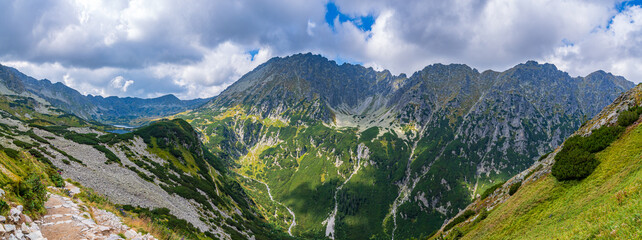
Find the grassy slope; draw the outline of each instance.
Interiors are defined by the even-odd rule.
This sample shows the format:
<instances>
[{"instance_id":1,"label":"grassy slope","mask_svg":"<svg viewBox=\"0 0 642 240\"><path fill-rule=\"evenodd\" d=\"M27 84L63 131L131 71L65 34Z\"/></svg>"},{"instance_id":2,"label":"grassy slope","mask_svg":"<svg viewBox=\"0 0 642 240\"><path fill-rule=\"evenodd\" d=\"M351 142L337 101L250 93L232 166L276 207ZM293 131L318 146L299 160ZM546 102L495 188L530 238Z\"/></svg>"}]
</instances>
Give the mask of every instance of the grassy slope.
<instances>
[{"instance_id":1,"label":"grassy slope","mask_svg":"<svg viewBox=\"0 0 642 240\"><path fill-rule=\"evenodd\" d=\"M596 155L601 163L592 175L581 181L559 182L553 177L549 175L523 187L509 200L492 211L486 219L478 224L461 228L465 239L549 239L553 237L560 239L577 239L610 238L634 239L639 238L642 232L642 126L635 126L609 147Z\"/></svg>"}]
</instances>

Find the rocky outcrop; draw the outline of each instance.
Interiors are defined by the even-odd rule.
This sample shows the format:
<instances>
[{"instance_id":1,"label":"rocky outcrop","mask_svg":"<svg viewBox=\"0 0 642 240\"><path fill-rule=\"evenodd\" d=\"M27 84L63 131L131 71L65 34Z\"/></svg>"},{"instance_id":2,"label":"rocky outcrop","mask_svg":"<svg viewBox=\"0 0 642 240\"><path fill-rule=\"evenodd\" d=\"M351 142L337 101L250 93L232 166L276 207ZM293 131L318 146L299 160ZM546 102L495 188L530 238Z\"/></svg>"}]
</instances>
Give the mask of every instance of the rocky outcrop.
<instances>
[{"instance_id":1,"label":"rocky outcrop","mask_svg":"<svg viewBox=\"0 0 642 240\"><path fill-rule=\"evenodd\" d=\"M8 217L0 216L0 239L19 240L47 240L43 236L39 227L38 224L34 223L29 216L23 214L23 205L18 205L18 206L11 208Z\"/></svg>"}]
</instances>

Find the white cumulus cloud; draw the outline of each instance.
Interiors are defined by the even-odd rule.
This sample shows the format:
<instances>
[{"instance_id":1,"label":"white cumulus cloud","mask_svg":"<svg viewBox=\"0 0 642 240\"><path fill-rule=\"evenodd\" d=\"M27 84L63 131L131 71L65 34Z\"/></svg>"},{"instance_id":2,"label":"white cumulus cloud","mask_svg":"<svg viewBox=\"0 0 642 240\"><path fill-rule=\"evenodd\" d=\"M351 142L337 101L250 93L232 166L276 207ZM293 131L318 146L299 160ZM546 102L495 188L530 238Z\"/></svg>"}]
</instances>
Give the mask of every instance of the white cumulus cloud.
<instances>
[{"instance_id":1,"label":"white cumulus cloud","mask_svg":"<svg viewBox=\"0 0 642 240\"><path fill-rule=\"evenodd\" d=\"M111 86L114 88L119 89L123 92L127 92L127 88L135 82L132 80L126 80L125 78L121 76L118 76L111 80Z\"/></svg>"},{"instance_id":2,"label":"white cumulus cloud","mask_svg":"<svg viewBox=\"0 0 642 240\"><path fill-rule=\"evenodd\" d=\"M456 0L452 1L422 0L395 1L383 0L312 0L308 1L290 0L261 1L255 0L222 1L194 0L188 2L165 0L7 0L0 3L0 63L17 68L29 75L67 84L84 94L151 97L172 93L182 98L210 97L218 94L244 74L272 57L304 52L319 53L331 59L359 63L378 69L388 69L395 73L412 73L432 63L463 63L479 69L504 70L527 60L550 62L573 75L585 75L595 70L602 69L638 82L642 82L642 74L638 69L642 62L642 11L639 6L612 0ZM333 17L332 28L326 21L326 4L335 4L342 15L350 18ZM374 22L368 29L363 27L365 16L371 16Z\"/></svg>"}]
</instances>

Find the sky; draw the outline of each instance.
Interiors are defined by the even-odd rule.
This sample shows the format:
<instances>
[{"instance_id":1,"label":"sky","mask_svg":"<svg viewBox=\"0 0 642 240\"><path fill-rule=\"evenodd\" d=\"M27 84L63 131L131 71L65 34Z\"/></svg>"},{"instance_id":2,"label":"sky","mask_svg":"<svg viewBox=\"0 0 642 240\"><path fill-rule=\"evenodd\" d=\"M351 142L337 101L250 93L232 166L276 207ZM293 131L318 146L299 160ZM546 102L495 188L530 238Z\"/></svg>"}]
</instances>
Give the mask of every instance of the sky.
<instances>
[{"instance_id":1,"label":"sky","mask_svg":"<svg viewBox=\"0 0 642 240\"><path fill-rule=\"evenodd\" d=\"M482 71L488 69L502 71L528 60L552 63L572 76L584 76L597 70L604 70L637 83L642 82L642 1L585 0L415 0L395 1L373 0L179 0L0 0L0 64L11 66L34 78L62 82L86 95L154 97L172 93L182 99L215 96L246 73L273 57L310 52L322 55L339 63L355 63L380 70L387 69L396 74L405 73L410 75L428 65L436 63L463 63Z\"/></svg>"}]
</instances>

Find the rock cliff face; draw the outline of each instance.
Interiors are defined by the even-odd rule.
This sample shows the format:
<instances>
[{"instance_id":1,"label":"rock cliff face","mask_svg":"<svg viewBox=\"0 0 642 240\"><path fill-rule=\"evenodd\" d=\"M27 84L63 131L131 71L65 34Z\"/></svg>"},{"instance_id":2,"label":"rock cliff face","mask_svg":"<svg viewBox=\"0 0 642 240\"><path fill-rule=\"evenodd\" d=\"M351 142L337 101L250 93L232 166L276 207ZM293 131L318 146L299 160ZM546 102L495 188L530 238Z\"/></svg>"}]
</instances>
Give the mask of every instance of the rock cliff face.
<instances>
[{"instance_id":1,"label":"rock cliff face","mask_svg":"<svg viewBox=\"0 0 642 240\"><path fill-rule=\"evenodd\" d=\"M270 185L275 200L288 206L296 217L297 224L292 231L295 236L325 236L335 238L404 238L429 234L462 209L478 194L491 185L527 168L541 155L552 150L578 127L634 84L600 70L585 77L571 77L550 64L541 64L531 61L516 66L504 72L480 71L464 65L430 65L409 77L349 64L338 65L320 56L308 54L298 54L290 57L272 59L244 76L204 107L176 117L188 119L193 126L201 132L204 143L241 175ZM268 209L274 204L255 191L257 202ZM369 149L368 159L357 158L360 144ZM276 209L265 211L288 216L287 211Z\"/></svg>"}]
</instances>

